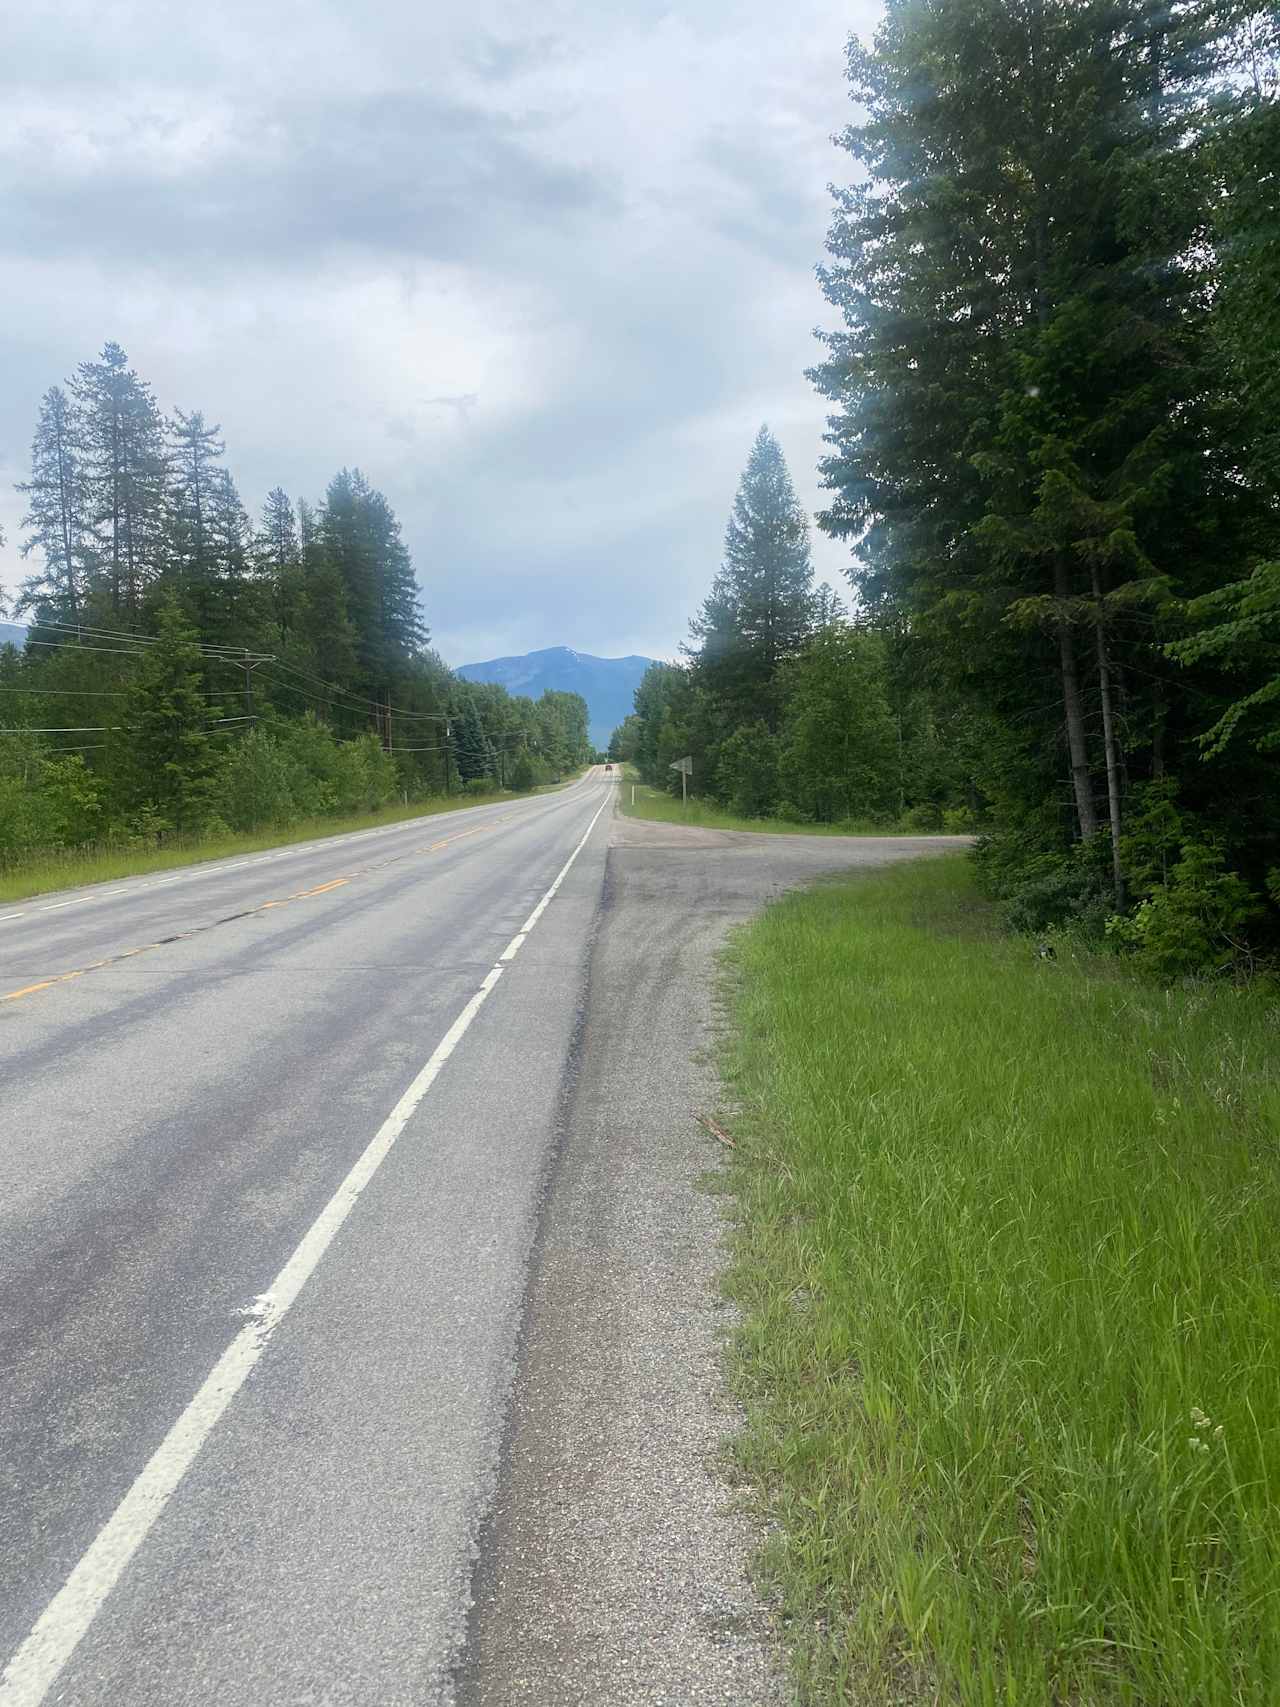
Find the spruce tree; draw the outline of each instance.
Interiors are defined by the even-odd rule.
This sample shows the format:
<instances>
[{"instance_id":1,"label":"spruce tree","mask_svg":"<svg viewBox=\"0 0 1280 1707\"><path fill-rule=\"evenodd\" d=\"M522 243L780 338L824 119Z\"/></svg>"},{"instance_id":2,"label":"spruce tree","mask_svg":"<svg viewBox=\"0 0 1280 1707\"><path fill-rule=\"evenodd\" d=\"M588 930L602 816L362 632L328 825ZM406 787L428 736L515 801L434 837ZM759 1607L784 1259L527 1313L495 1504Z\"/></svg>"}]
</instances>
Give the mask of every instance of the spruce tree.
<instances>
[{"instance_id":1,"label":"spruce tree","mask_svg":"<svg viewBox=\"0 0 1280 1707\"><path fill-rule=\"evenodd\" d=\"M1077 833L1088 839L1104 821L1121 830L1123 788L1172 674L1153 642L1153 626L1178 576L1187 592L1214 581L1240 519L1228 486L1208 456L1204 188L1192 119L1211 51L1200 6L1144 0L1027 0L1013 7L968 0L937 8L892 0L873 49L849 48L851 92L866 114L841 140L867 175L838 199L823 289L846 319L813 377L835 405L824 472L837 497L820 525L856 543L863 562L852 578L880 617L910 621L932 636L936 666L1019 732L1031 771L1038 751L1064 759ZM1042 681L1057 674L1059 710L1046 710ZM1050 773L1034 812L1059 791Z\"/></svg>"},{"instance_id":2,"label":"spruce tree","mask_svg":"<svg viewBox=\"0 0 1280 1707\"><path fill-rule=\"evenodd\" d=\"M798 504L780 446L766 426L760 427L741 480L726 534L723 564L691 628L699 674L709 693L731 717L763 716L770 728L775 728L778 706L776 679L781 664L796 654L813 628L817 613L805 515Z\"/></svg>"},{"instance_id":3,"label":"spruce tree","mask_svg":"<svg viewBox=\"0 0 1280 1707\"><path fill-rule=\"evenodd\" d=\"M171 480L169 490L169 569L183 581L199 583L212 579L215 572L210 545L212 489L217 464L226 451L220 427L206 425L202 412L185 413L176 408L168 430Z\"/></svg>"},{"instance_id":4,"label":"spruce tree","mask_svg":"<svg viewBox=\"0 0 1280 1707\"><path fill-rule=\"evenodd\" d=\"M85 482L77 422L65 390L55 385L43 397L32 446L31 478L16 488L27 497L28 509L21 526L29 530L20 548L24 558L38 549L43 559L43 571L27 580L18 601L18 611L39 606L46 614L74 620L79 613L84 565Z\"/></svg>"},{"instance_id":5,"label":"spruce tree","mask_svg":"<svg viewBox=\"0 0 1280 1707\"><path fill-rule=\"evenodd\" d=\"M156 828L188 831L198 827L207 809L209 775L212 763L208 730L209 711L202 689L201 660L197 633L174 599L167 599L158 608L156 633L121 704L120 727L111 740L118 791L130 809Z\"/></svg>"},{"instance_id":6,"label":"spruce tree","mask_svg":"<svg viewBox=\"0 0 1280 1707\"><path fill-rule=\"evenodd\" d=\"M69 385L80 424L87 527L93 543L87 579L89 596L101 599L116 617L137 618L146 588L161 573L164 558L166 461L163 421L149 386L129 366L121 346L109 341L97 362L81 363Z\"/></svg>"}]
</instances>

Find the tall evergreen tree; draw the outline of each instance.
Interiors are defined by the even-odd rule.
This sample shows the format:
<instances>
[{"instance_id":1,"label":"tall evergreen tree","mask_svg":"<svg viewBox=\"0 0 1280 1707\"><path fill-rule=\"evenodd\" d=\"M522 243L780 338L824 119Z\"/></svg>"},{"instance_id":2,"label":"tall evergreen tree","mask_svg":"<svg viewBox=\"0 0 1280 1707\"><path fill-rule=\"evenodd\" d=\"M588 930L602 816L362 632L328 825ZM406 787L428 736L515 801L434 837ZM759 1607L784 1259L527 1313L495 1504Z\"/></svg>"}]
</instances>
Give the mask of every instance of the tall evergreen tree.
<instances>
[{"instance_id":1,"label":"tall evergreen tree","mask_svg":"<svg viewBox=\"0 0 1280 1707\"><path fill-rule=\"evenodd\" d=\"M169 568L182 579L199 583L212 579L215 570L211 547L211 514L214 502L212 489L218 462L226 451L220 427L207 425L201 411L186 413L176 408L168 431L170 464Z\"/></svg>"},{"instance_id":2,"label":"tall evergreen tree","mask_svg":"<svg viewBox=\"0 0 1280 1707\"><path fill-rule=\"evenodd\" d=\"M300 549L298 522L293 505L287 493L279 486L269 492L263 506L258 537L260 554L265 567L276 576L282 576L297 563Z\"/></svg>"},{"instance_id":3,"label":"tall evergreen tree","mask_svg":"<svg viewBox=\"0 0 1280 1707\"><path fill-rule=\"evenodd\" d=\"M137 618L146 587L157 577L163 565L166 464L163 422L149 386L129 366L121 346L109 341L98 361L81 363L69 384L81 427L87 521L93 544L88 583L89 594L102 599L116 617Z\"/></svg>"},{"instance_id":4,"label":"tall evergreen tree","mask_svg":"<svg viewBox=\"0 0 1280 1707\"><path fill-rule=\"evenodd\" d=\"M876 610L900 613L932 635L954 681L1011 722L1031 751L1037 730L1064 754L1078 833L1087 838L1106 820L1119 832L1127 770L1171 678L1151 631L1173 585L1211 584L1241 518L1207 450L1203 186L1190 118L1210 56L1201 6L1145 0L962 0L942 8L891 0L873 51L850 44L851 91L867 115L841 139L867 176L839 198L823 288L846 319L813 377L835 404L824 472L837 496L821 525L857 543L864 564L854 577ZM1058 676L1059 712L1047 722L1041 684L1048 669Z\"/></svg>"},{"instance_id":5,"label":"tall evergreen tree","mask_svg":"<svg viewBox=\"0 0 1280 1707\"><path fill-rule=\"evenodd\" d=\"M727 527L723 564L691 628L699 671L715 698L732 711L762 716L775 727L778 707L776 680L781 663L796 654L815 624L816 611L806 517L798 504L780 446L766 426L761 427L752 448Z\"/></svg>"},{"instance_id":6,"label":"tall evergreen tree","mask_svg":"<svg viewBox=\"0 0 1280 1707\"><path fill-rule=\"evenodd\" d=\"M319 533L327 561L341 574L348 612L358 637L360 662L366 685L383 692L401 668L421 651L428 638L422 619L411 559L401 537L399 524L384 496L371 487L359 470L342 470L330 483L319 522Z\"/></svg>"},{"instance_id":7,"label":"tall evergreen tree","mask_svg":"<svg viewBox=\"0 0 1280 1707\"><path fill-rule=\"evenodd\" d=\"M32 477L16 488L28 498L28 510L21 525L29 530L20 549L24 558L38 549L43 558L43 570L25 583L18 602L19 611L37 606L74 620L80 609L84 561L84 473L78 438L78 426L65 390L55 385L43 397L32 447Z\"/></svg>"},{"instance_id":8,"label":"tall evergreen tree","mask_svg":"<svg viewBox=\"0 0 1280 1707\"><path fill-rule=\"evenodd\" d=\"M118 791L134 813L146 814L158 828L197 829L206 810L212 758L208 733L209 709L202 690L201 659L197 633L173 598L159 606L155 644L149 646L121 703L120 727L111 744Z\"/></svg>"}]
</instances>

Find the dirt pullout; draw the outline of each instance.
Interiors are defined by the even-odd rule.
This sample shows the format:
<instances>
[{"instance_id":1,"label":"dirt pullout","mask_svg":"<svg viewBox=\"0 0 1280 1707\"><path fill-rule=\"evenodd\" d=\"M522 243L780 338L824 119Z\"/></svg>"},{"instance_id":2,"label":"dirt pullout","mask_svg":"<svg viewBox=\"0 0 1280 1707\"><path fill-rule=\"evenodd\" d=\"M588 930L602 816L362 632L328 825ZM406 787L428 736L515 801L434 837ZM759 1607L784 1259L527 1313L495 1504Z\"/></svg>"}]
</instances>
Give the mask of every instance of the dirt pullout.
<instances>
[{"instance_id":1,"label":"dirt pullout","mask_svg":"<svg viewBox=\"0 0 1280 1707\"><path fill-rule=\"evenodd\" d=\"M825 871L937 853L961 843L937 838L827 838L722 832L618 817L616 821L577 1050L565 1079L563 1138L548 1195L528 1300L499 1498L478 1571L470 1643L457 1688L462 1707L700 1707L782 1703L789 1698L779 1649L747 1571L758 1539L718 1466L722 1443L738 1421L724 1389L721 1355L728 1317L717 1288L724 1261L722 1212L698 1181L724 1154L695 1117L719 1099L707 1046L712 1042L715 957L727 930L787 888Z\"/></svg>"}]
</instances>

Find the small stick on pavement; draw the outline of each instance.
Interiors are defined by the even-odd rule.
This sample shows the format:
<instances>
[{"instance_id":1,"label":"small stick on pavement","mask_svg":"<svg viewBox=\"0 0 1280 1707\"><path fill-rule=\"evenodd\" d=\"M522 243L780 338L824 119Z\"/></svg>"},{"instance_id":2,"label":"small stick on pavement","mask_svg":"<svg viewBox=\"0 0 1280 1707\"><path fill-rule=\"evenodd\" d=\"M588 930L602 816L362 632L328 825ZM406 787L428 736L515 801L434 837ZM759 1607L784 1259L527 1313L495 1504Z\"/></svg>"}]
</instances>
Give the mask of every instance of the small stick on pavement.
<instances>
[{"instance_id":1,"label":"small stick on pavement","mask_svg":"<svg viewBox=\"0 0 1280 1707\"><path fill-rule=\"evenodd\" d=\"M735 1140L731 1137L708 1115L699 1112L697 1117L701 1123L705 1125L712 1135L728 1147L737 1149Z\"/></svg>"}]
</instances>

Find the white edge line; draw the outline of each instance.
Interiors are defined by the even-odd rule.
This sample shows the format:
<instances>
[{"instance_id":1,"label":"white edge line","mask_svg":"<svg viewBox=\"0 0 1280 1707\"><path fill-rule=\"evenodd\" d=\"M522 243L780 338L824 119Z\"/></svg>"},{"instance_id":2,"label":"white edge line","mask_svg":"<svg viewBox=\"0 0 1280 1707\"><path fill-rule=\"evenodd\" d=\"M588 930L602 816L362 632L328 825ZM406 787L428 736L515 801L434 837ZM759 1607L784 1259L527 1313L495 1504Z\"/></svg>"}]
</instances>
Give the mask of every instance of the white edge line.
<instances>
[{"instance_id":1,"label":"white edge line","mask_svg":"<svg viewBox=\"0 0 1280 1707\"><path fill-rule=\"evenodd\" d=\"M0 922L24 916L27 910L23 909L5 914L0 916Z\"/></svg>"},{"instance_id":2,"label":"white edge line","mask_svg":"<svg viewBox=\"0 0 1280 1707\"><path fill-rule=\"evenodd\" d=\"M494 987L566 877L604 809L606 798L544 896L459 1014L266 1291L252 1305L252 1318L237 1334L0 1675L0 1707L38 1707L72 1655L106 1599L154 1525L213 1430L262 1355L270 1339Z\"/></svg>"},{"instance_id":3,"label":"white edge line","mask_svg":"<svg viewBox=\"0 0 1280 1707\"><path fill-rule=\"evenodd\" d=\"M108 890L96 887L89 893L70 901L36 910L57 910L57 906L77 904L81 901L99 900L125 894L134 894L169 882L200 879L277 858L338 847L355 840L365 840L418 826L427 817L453 819L472 809L462 807L437 814L426 814L421 818L409 819L325 839L315 844L292 844L262 857L242 860L233 864L225 864L218 860L201 863L181 871L178 876L161 880L129 880L122 886ZM0 922L23 915L19 913L0 915ZM504 806L507 802L493 802L493 806ZM560 792L562 798L571 792L566 789ZM536 796L529 799L541 800L548 797ZM485 806L474 810L485 811ZM513 801L516 806L523 802Z\"/></svg>"}]
</instances>

